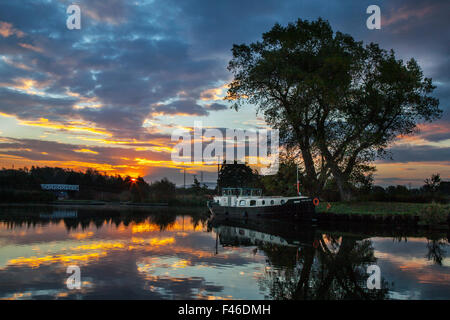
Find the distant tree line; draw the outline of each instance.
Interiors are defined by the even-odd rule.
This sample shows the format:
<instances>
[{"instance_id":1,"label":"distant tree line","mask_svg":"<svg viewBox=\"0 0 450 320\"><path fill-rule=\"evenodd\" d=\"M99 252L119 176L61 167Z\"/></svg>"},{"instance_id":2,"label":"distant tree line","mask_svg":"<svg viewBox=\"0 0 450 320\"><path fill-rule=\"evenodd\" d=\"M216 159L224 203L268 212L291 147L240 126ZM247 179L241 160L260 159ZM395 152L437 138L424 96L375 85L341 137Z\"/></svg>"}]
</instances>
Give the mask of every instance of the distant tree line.
<instances>
[{"instance_id":1,"label":"distant tree line","mask_svg":"<svg viewBox=\"0 0 450 320\"><path fill-rule=\"evenodd\" d=\"M374 180L373 173L369 174L355 174L351 178L349 187L354 195L354 200L365 201L411 202L420 203L425 203L434 201L445 203L450 199L450 181L442 181L439 174L434 174L429 178L424 181L424 186L417 188L412 188L401 185L384 187L374 185ZM256 170L252 170L247 164L223 164L219 172L219 177L218 184L219 188L230 187L254 187L263 189L265 195L274 195L295 196L297 193L297 164L291 159L283 158L278 171L275 175L265 176L260 176ZM304 187L307 183L307 176L299 171L300 192L304 195L315 197L328 201L339 201L341 197L338 185L332 176L327 180L323 189L319 194L310 194Z\"/></svg>"},{"instance_id":2,"label":"distant tree line","mask_svg":"<svg viewBox=\"0 0 450 320\"><path fill-rule=\"evenodd\" d=\"M45 167L38 167L15 169L0 169L0 202L47 202L56 200L56 196L53 192L41 190L41 184L73 184L81 186L79 192L69 191L70 199L109 201L167 203L175 205L204 205L206 201L226 187L245 187L262 188L265 195L274 195L295 196L297 192L297 165L291 160L283 157L278 171L275 175L263 176L246 164L238 163L223 163L220 168L218 178L218 184L215 190L208 189L206 185L200 183L196 177L192 185L185 188L177 188L175 184L166 178L148 184L142 177L134 178L128 176L108 175L89 168L84 172L61 168ZM450 182L442 181L439 174L434 174L424 181L424 185L419 188L410 188L401 185L384 187L373 185L373 174L366 175L355 175L351 181L351 188L356 200L365 201L384 201L425 203L434 201L444 203L450 199ZM309 194L305 188L307 176L299 172L300 192L304 195L315 197L328 201L339 201L340 197L339 188L333 178L328 179L320 194Z\"/></svg>"},{"instance_id":3,"label":"distant tree line","mask_svg":"<svg viewBox=\"0 0 450 320\"><path fill-rule=\"evenodd\" d=\"M108 175L92 169L87 169L85 172L56 167L34 167L30 168L10 169L0 169L0 202L47 202L57 200L54 192L41 190L41 184L64 184L79 185L79 191L68 191L69 198L77 200L91 200L106 201L167 203L172 204L204 205L207 196L214 194L214 190L210 190L195 178L193 185L186 188L176 188L175 184L166 178L148 184L142 177L133 178L129 176L113 175Z\"/></svg>"}]
</instances>

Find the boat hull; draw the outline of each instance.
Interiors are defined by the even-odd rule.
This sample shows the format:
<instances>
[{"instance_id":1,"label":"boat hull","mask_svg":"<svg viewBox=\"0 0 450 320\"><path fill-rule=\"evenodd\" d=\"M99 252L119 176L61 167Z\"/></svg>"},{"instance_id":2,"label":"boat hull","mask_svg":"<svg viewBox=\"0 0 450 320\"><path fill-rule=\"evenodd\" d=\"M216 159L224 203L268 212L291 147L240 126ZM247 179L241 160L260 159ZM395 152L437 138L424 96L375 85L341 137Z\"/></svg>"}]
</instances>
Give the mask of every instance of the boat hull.
<instances>
[{"instance_id":1,"label":"boat hull","mask_svg":"<svg viewBox=\"0 0 450 320\"><path fill-rule=\"evenodd\" d=\"M275 218L285 218L308 219L314 218L315 208L312 199L308 198L304 199L289 199L286 203L278 205L259 207L248 207L226 206L222 206L212 201L208 203L208 207L213 216L217 216L235 218L258 218L262 217Z\"/></svg>"}]
</instances>

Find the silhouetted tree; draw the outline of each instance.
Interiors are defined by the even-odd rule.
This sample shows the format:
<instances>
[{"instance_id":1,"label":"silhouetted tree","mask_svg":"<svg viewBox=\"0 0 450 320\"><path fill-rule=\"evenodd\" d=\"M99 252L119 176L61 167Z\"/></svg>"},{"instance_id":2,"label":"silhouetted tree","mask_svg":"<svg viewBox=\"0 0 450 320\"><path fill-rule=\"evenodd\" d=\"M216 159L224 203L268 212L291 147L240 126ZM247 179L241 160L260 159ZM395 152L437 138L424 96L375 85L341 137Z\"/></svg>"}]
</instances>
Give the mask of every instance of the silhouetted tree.
<instances>
[{"instance_id":1,"label":"silhouetted tree","mask_svg":"<svg viewBox=\"0 0 450 320\"><path fill-rule=\"evenodd\" d=\"M230 187L260 187L261 183L257 172L253 170L246 164L238 163L236 161L232 164L228 164L224 162L221 166L219 173L218 180L218 184L219 188Z\"/></svg>"},{"instance_id":2,"label":"silhouetted tree","mask_svg":"<svg viewBox=\"0 0 450 320\"><path fill-rule=\"evenodd\" d=\"M297 146L300 150L307 181L306 186L310 194L319 194L327 179L329 169L336 181L342 200L349 200L352 196L351 180L356 170L365 170L377 156L385 156L390 143L399 135L412 134L418 122L431 121L440 117L439 100L430 96L435 88L430 78L424 78L422 70L414 59L404 62L395 58L394 52L381 49L377 44L371 43L365 46L349 35L333 31L329 23L321 19L309 21L299 19L285 27L278 24L262 36L262 40L249 44L234 45L232 49L233 57L227 68L234 74L234 80L230 83L227 99L235 101L234 107L238 109L243 105L254 104L263 112L266 122L279 129L281 142L289 146Z\"/></svg>"}]
</instances>

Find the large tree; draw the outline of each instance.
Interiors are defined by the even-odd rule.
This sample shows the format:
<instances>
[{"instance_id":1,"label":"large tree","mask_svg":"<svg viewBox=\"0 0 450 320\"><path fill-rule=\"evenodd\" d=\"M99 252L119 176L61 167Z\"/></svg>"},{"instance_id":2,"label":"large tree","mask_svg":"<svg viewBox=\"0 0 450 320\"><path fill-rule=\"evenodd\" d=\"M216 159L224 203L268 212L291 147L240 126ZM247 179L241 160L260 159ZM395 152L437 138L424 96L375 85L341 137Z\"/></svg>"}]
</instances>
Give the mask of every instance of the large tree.
<instances>
[{"instance_id":1,"label":"large tree","mask_svg":"<svg viewBox=\"0 0 450 320\"><path fill-rule=\"evenodd\" d=\"M229 164L225 162L222 164L220 170L218 174L218 185L219 189L229 187L235 188L239 188L260 187L261 184L258 173L246 164L242 163L238 163L235 161Z\"/></svg>"},{"instance_id":2,"label":"large tree","mask_svg":"<svg viewBox=\"0 0 450 320\"><path fill-rule=\"evenodd\" d=\"M312 22L299 20L284 27L277 24L268 32L263 34L262 40L251 44L234 45L232 49L233 57L227 68L234 74L234 79L230 84L227 99L236 101L233 106L237 109L243 104L255 104L264 115L267 122L280 130L281 143L299 148L304 171L308 181L307 189L310 193L319 194L330 174L336 180L342 199L347 200L351 198L349 182L354 172L366 168L378 156L386 156L388 147L398 135L406 135L414 133L418 122L431 121L440 116L439 101L430 96L434 88L431 79L424 77L421 69L414 59L404 62L396 58L393 51L387 51L372 43L366 45L341 32L334 32L328 22L321 19Z\"/></svg>"}]
</instances>

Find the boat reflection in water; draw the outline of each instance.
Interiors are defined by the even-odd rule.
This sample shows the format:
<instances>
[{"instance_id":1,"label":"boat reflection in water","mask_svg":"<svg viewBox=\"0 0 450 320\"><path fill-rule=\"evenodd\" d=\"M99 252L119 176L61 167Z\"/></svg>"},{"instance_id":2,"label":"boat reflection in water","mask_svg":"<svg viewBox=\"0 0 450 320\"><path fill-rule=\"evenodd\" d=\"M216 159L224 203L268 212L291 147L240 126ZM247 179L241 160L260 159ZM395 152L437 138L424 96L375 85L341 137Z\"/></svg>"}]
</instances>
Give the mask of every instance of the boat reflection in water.
<instances>
[{"instance_id":1,"label":"boat reflection in water","mask_svg":"<svg viewBox=\"0 0 450 320\"><path fill-rule=\"evenodd\" d=\"M63 219L74 218L74 219L78 217L78 211L76 210L63 210L61 209L57 210L53 210L52 214L44 213L39 214L39 217L42 219Z\"/></svg>"},{"instance_id":2,"label":"boat reflection in water","mask_svg":"<svg viewBox=\"0 0 450 320\"><path fill-rule=\"evenodd\" d=\"M312 225L298 224L293 224L286 221L282 221L266 219L255 220L237 219L221 219L216 217L209 222L210 227L216 234L221 246L264 246L268 245L294 247L300 246L300 242L307 243L313 241L315 229Z\"/></svg>"}]
</instances>

